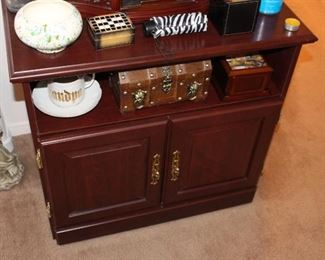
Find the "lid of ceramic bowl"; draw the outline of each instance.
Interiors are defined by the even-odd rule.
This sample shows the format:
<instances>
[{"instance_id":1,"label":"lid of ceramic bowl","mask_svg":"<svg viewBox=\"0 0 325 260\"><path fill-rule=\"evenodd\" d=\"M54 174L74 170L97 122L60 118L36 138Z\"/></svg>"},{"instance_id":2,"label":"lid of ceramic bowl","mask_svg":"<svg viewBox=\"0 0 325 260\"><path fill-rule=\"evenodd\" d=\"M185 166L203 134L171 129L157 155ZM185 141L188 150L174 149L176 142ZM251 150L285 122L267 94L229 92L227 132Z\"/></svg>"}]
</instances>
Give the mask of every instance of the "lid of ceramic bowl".
<instances>
[{"instance_id":1,"label":"lid of ceramic bowl","mask_svg":"<svg viewBox=\"0 0 325 260\"><path fill-rule=\"evenodd\" d=\"M72 13L76 11L75 7L71 4L65 1L61 0L37 0L31 2L24 6L22 10L24 18L30 21L47 21L55 23L61 21L63 21L72 15Z\"/></svg>"}]
</instances>

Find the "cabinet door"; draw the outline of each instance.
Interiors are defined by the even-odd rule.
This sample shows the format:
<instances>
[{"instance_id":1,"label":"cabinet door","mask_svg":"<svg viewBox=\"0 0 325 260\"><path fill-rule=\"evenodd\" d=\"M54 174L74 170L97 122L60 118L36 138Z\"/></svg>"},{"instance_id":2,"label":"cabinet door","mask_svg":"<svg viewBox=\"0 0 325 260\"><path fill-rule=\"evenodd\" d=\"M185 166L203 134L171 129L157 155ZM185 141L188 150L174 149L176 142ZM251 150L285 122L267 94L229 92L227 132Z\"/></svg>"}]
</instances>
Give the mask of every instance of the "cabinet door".
<instances>
[{"instance_id":1,"label":"cabinet door","mask_svg":"<svg viewBox=\"0 0 325 260\"><path fill-rule=\"evenodd\" d=\"M164 202L168 203L184 200L196 199L255 186L260 172L262 169L267 149L269 145L274 127L278 119L280 106L269 106L265 107L226 111L226 109L220 109L213 112L205 112L197 113L187 117L176 117L172 119L172 126L171 143L169 152L168 173L166 175L164 195Z\"/></svg>"},{"instance_id":2,"label":"cabinet door","mask_svg":"<svg viewBox=\"0 0 325 260\"><path fill-rule=\"evenodd\" d=\"M49 178L52 198L52 216L57 227L129 214L137 210L152 207L159 206L160 199L161 180L158 179L163 170L160 162L164 160L164 146L166 127L166 121L158 121L149 123L111 129L79 136L51 141L47 140L42 142L45 159L45 168Z\"/></svg>"}]
</instances>

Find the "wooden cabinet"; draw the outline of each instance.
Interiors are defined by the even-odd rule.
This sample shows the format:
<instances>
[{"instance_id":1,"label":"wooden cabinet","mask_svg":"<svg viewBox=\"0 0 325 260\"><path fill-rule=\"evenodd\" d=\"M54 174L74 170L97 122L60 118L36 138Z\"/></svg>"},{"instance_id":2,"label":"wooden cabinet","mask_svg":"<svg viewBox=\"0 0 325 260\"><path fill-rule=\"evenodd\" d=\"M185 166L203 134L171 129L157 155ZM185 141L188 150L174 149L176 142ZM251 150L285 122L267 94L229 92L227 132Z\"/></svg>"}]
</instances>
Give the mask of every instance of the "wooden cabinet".
<instances>
[{"instance_id":1,"label":"wooden cabinet","mask_svg":"<svg viewBox=\"0 0 325 260\"><path fill-rule=\"evenodd\" d=\"M156 167L156 171L161 172L161 167L159 161L164 159L164 139L166 132L166 120L145 123L134 126L122 126L83 135L76 135L72 138L49 141L45 140L40 144L44 153L43 160L45 167L44 173L48 176L52 198L51 208L56 226L60 227L94 220L106 217L112 217L121 215L141 209L160 206L160 197L161 182L154 183L155 179L152 168ZM156 166L152 164L156 162Z\"/></svg>"},{"instance_id":2,"label":"wooden cabinet","mask_svg":"<svg viewBox=\"0 0 325 260\"><path fill-rule=\"evenodd\" d=\"M231 111L223 109L215 109L156 119L143 120L134 124L123 124L82 134L42 140L40 145L43 155L43 172L48 179L52 220L56 230L74 225L82 225L104 219L108 219L114 222L123 217L125 221L134 221L134 214L141 212L159 211L162 207L167 213L170 205L178 206L186 202L207 198L255 187L262 168L265 155L281 107L279 103ZM60 234L55 234L56 238L60 240Z\"/></svg>"},{"instance_id":3,"label":"wooden cabinet","mask_svg":"<svg viewBox=\"0 0 325 260\"><path fill-rule=\"evenodd\" d=\"M273 107L264 107L223 113L219 110L202 113L193 113L188 116L176 116L171 119L172 125L172 131L169 151L169 169L167 177L164 198L164 203L169 203L183 201L208 196L213 196L235 190L243 189L255 186L263 166L263 159L265 155L267 146L270 141L273 129L277 121L280 109L278 105Z\"/></svg>"},{"instance_id":4,"label":"wooden cabinet","mask_svg":"<svg viewBox=\"0 0 325 260\"><path fill-rule=\"evenodd\" d=\"M225 37L220 36L215 28L209 23L208 32L161 38L158 42L152 38L144 37L141 25L136 25L135 43L125 47L96 51L85 29L77 41L62 52L52 55L42 54L20 42L14 32L14 15L6 10L4 0L2 0L10 77L12 82L23 84L25 97L46 205L53 236L59 244L81 240L189 216L245 203L252 201L270 142L277 122L302 45L318 40L303 23L298 31L290 34L284 31L282 21L286 18L295 16L285 4L280 14L273 16L259 16L254 33ZM210 59L223 59L228 56L251 54L259 52L273 69L267 88L269 92L262 96L254 96L228 101L221 99L219 81L211 82L206 100L200 102L186 101L139 110L131 113L121 114L108 81L108 73ZM98 105L87 114L70 118L56 118L43 113L34 106L31 93L39 81L66 76L80 75L94 72L102 90L102 96ZM89 9L77 2L87 10L81 10L84 16L97 10L99 5ZM112 2L117 9L119 1Z\"/></svg>"}]
</instances>

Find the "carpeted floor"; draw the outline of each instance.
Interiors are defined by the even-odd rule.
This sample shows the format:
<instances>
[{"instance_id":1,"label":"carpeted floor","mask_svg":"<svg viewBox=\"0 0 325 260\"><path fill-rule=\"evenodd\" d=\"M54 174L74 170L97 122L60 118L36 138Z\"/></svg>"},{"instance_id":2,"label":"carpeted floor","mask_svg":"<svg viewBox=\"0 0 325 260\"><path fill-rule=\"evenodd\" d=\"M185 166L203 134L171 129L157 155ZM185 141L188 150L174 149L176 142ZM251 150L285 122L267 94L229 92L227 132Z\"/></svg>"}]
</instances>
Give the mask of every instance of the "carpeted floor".
<instances>
[{"instance_id":1,"label":"carpeted floor","mask_svg":"<svg viewBox=\"0 0 325 260\"><path fill-rule=\"evenodd\" d=\"M40 181L34 160L34 153L30 135L20 136L14 139L16 150L26 169L22 184L7 192L0 192L0 260L77 259L123 259L165 260L184 259L188 260L209 259L231 260L235 259L268 260L325 260L325 46L323 39L325 35L325 0L285 0L321 40L315 44L304 46L291 85L282 115L278 132L274 135L265 166L265 175L260 179L258 191L253 202L249 204L180 220L62 246L58 246L51 237L43 200Z\"/></svg>"}]
</instances>

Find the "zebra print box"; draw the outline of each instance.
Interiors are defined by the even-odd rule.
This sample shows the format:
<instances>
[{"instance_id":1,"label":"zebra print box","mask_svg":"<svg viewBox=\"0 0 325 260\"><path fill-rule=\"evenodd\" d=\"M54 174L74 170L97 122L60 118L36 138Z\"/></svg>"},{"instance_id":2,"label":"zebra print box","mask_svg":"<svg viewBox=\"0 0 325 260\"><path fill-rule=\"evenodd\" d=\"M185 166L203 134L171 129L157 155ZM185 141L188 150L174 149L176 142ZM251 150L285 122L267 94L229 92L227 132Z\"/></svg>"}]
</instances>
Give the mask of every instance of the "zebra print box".
<instances>
[{"instance_id":1,"label":"zebra print box","mask_svg":"<svg viewBox=\"0 0 325 260\"><path fill-rule=\"evenodd\" d=\"M167 16L163 16L153 17L148 22L144 23L144 28L146 36L152 36L155 38L174 35L202 32L207 31L208 25L208 20L207 15L200 12L194 12L190 13L186 13Z\"/></svg>"}]
</instances>

